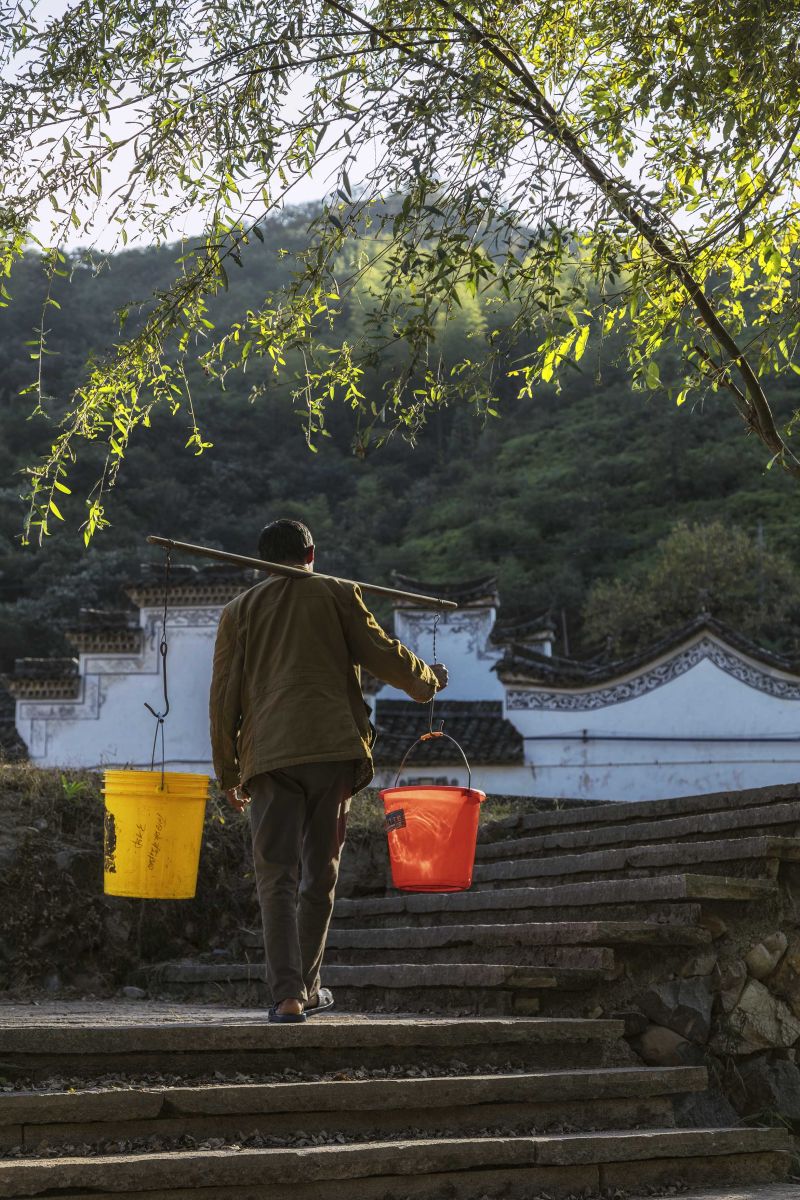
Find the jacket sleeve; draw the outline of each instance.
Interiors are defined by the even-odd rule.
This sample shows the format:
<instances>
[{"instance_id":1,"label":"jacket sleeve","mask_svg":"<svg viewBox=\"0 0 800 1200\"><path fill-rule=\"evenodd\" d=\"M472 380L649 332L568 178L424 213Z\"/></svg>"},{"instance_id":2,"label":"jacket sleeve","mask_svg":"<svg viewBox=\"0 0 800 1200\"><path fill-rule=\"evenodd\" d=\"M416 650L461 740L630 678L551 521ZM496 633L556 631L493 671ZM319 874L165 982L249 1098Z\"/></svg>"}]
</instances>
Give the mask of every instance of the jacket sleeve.
<instances>
[{"instance_id":1,"label":"jacket sleeve","mask_svg":"<svg viewBox=\"0 0 800 1200\"><path fill-rule=\"evenodd\" d=\"M210 696L210 728L213 764L217 779L223 790L232 788L240 784L237 739L242 710L241 688L242 682L243 650L238 634L238 624L235 613L225 608L220 619L215 645Z\"/></svg>"},{"instance_id":2,"label":"jacket sleeve","mask_svg":"<svg viewBox=\"0 0 800 1200\"><path fill-rule=\"evenodd\" d=\"M398 640L390 638L384 631L364 603L360 588L354 587L345 631L349 649L354 661L382 681L405 692L414 700L422 703L429 701L438 689L438 681L429 666Z\"/></svg>"}]
</instances>

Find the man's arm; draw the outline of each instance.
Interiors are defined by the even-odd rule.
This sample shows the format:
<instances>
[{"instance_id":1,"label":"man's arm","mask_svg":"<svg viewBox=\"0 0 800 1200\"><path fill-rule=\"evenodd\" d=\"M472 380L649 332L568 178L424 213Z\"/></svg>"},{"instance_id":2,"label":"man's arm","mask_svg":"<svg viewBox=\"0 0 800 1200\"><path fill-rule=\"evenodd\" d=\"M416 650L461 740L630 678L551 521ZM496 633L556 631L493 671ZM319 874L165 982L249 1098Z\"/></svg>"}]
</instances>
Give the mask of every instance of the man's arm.
<instances>
[{"instance_id":1,"label":"man's arm","mask_svg":"<svg viewBox=\"0 0 800 1200\"><path fill-rule=\"evenodd\" d=\"M213 763L216 776L223 791L232 789L239 784L239 768L236 744L241 715L241 690L243 657L235 613L226 608L223 612L219 623L215 645L210 696L210 727Z\"/></svg>"},{"instance_id":2,"label":"man's arm","mask_svg":"<svg viewBox=\"0 0 800 1200\"><path fill-rule=\"evenodd\" d=\"M429 701L435 693L446 681L446 671L443 678L399 641L388 636L365 605L359 588L355 586L345 633L353 660L383 682L404 691L414 700L420 702Z\"/></svg>"}]
</instances>

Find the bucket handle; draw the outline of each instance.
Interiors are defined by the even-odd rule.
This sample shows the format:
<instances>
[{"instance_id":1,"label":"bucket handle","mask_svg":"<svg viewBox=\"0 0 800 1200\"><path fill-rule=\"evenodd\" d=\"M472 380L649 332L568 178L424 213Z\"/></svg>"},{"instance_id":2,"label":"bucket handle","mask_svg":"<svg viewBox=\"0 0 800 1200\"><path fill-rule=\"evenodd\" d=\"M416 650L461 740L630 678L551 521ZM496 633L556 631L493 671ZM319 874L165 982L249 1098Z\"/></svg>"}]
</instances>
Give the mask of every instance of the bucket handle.
<instances>
[{"instance_id":1,"label":"bucket handle","mask_svg":"<svg viewBox=\"0 0 800 1200\"><path fill-rule=\"evenodd\" d=\"M401 762L395 781L395 787L397 787L404 767L412 752L419 743L428 741L432 739L446 738L454 744L463 758L468 774L467 790L471 790L471 770L469 762L465 753L461 746L453 737L442 730L436 731L431 730L420 736L408 749Z\"/></svg>"}]
</instances>

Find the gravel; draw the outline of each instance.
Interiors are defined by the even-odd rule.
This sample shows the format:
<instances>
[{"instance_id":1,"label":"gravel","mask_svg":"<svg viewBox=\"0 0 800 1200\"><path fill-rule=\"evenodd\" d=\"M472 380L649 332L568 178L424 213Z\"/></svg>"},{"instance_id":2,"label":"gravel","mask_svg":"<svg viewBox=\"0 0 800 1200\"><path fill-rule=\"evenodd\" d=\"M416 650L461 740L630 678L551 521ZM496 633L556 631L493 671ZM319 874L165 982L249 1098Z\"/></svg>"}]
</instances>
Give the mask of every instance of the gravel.
<instances>
[{"instance_id":1,"label":"gravel","mask_svg":"<svg viewBox=\"0 0 800 1200\"><path fill-rule=\"evenodd\" d=\"M240 1132L234 1137L195 1137L189 1134L173 1137L154 1135L143 1137L98 1140L94 1142L52 1143L42 1142L35 1146L16 1146L0 1153L0 1159L10 1160L32 1158L100 1157L107 1155L143 1155L167 1152L173 1153L223 1150L231 1154L246 1149L294 1149L338 1145L448 1139L513 1138L577 1133L577 1127L564 1123L552 1123L539 1128L505 1124L484 1127L465 1133L464 1129L445 1126L434 1128L407 1127L401 1130L388 1132L379 1128L348 1132L319 1130L312 1133L300 1129L289 1135L274 1135ZM590 1132L596 1127L581 1125L581 1132Z\"/></svg>"},{"instance_id":2,"label":"gravel","mask_svg":"<svg viewBox=\"0 0 800 1200\"><path fill-rule=\"evenodd\" d=\"M513 1063L471 1066L454 1059L448 1063L422 1066L394 1065L387 1068L356 1068L314 1073L287 1068L280 1072L264 1073L216 1073L192 1076L164 1073L109 1073L93 1077L53 1076L43 1080L21 1077L12 1081L0 1077L0 1093L31 1092L49 1093L72 1092L92 1092L106 1090L128 1091L180 1086L200 1086L204 1085L339 1081L455 1077L467 1075L503 1075L528 1073L530 1069Z\"/></svg>"}]
</instances>

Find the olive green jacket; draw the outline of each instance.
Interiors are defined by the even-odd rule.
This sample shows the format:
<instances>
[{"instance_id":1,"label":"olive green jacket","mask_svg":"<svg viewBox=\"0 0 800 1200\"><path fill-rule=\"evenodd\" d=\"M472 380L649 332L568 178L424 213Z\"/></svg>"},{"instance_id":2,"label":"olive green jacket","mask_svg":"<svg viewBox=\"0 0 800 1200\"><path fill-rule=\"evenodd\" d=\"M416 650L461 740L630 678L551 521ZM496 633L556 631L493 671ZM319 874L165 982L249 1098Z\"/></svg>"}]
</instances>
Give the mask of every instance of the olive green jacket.
<instances>
[{"instance_id":1,"label":"olive green jacket","mask_svg":"<svg viewBox=\"0 0 800 1200\"><path fill-rule=\"evenodd\" d=\"M210 698L211 745L215 772L221 787L228 790L258 774L294 764L321 761L357 760L354 791L366 786L373 776L371 749L374 733L360 687L360 666L420 702L430 701L438 685L432 669L402 644L385 633L365 605L358 586L309 574L307 578L272 576L235 598L223 609L216 638Z\"/></svg>"}]
</instances>

